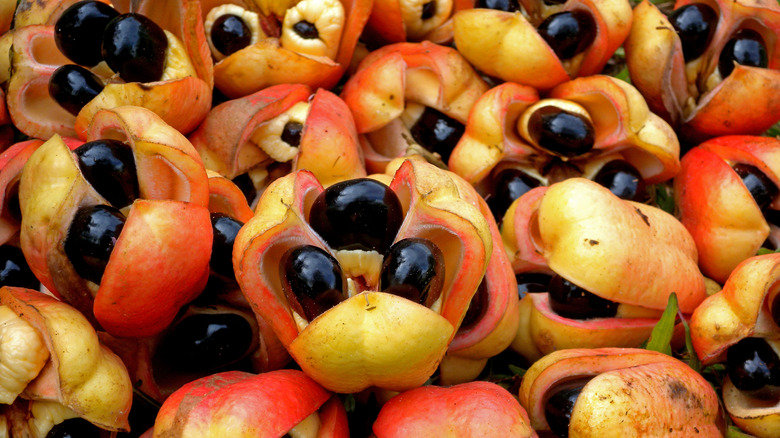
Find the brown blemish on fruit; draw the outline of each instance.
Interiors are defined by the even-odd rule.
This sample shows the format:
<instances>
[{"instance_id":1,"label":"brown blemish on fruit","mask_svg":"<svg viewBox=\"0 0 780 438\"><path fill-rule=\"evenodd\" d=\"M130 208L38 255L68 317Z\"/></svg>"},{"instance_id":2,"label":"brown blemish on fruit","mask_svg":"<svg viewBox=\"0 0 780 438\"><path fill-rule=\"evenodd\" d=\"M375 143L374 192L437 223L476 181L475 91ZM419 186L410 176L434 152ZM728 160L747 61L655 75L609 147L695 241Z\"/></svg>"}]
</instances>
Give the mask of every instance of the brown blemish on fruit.
<instances>
[{"instance_id":1,"label":"brown blemish on fruit","mask_svg":"<svg viewBox=\"0 0 780 438\"><path fill-rule=\"evenodd\" d=\"M666 387L669 398L673 400L677 400L685 404L686 409L693 410L703 410L703 402L697 395L688 390L688 389L684 384L677 380L673 379L666 380Z\"/></svg>"},{"instance_id":2,"label":"brown blemish on fruit","mask_svg":"<svg viewBox=\"0 0 780 438\"><path fill-rule=\"evenodd\" d=\"M598 245L599 243L599 241L592 239L585 239L591 246Z\"/></svg>"},{"instance_id":3,"label":"brown blemish on fruit","mask_svg":"<svg viewBox=\"0 0 780 438\"><path fill-rule=\"evenodd\" d=\"M648 226L650 226L650 224L648 216L645 215L639 208L635 207L635 210L637 213L642 219L646 224Z\"/></svg>"}]
</instances>

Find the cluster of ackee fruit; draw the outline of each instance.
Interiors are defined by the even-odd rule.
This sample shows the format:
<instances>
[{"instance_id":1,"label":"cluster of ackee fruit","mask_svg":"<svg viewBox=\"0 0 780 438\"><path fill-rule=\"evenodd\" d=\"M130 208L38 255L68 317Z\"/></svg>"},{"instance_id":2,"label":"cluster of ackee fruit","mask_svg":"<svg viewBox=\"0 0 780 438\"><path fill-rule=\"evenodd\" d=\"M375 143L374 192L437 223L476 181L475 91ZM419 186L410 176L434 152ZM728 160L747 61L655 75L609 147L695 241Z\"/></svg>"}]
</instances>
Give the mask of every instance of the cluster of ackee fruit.
<instances>
[{"instance_id":1,"label":"cluster of ackee fruit","mask_svg":"<svg viewBox=\"0 0 780 438\"><path fill-rule=\"evenodd\" d=\"M780 56L780 4L774 0L679 0L672 2L609 0L0 0L0 437L454 437L780 436L780 253Z\"/></svg>"}]
</instances>

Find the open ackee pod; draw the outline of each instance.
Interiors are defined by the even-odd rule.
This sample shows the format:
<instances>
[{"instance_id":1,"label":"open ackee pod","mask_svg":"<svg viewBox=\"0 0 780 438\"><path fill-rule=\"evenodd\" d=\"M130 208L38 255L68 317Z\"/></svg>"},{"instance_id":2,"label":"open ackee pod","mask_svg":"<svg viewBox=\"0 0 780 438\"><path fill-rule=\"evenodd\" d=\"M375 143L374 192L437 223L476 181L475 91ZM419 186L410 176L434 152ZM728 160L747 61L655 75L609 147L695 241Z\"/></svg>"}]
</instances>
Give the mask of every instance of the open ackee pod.
<instances>
[{"instance_id":1,"label":"open ackee pod","mask_svg":"<svg viewBox=\"0 0 780 438\"><path fill-rule=\"evenodd\" d=\"M336 85L350 64L358 40L371 12L372 0L305 0L297 2L251 1L233 1L215 0L202 3L206 40L210 46L212 55L215 60L214 69L215 86L227 97L233 99L248 95L274 85L290 83L304 84L314 88L329 89ZM241 43L230 41L231 35L215 38L218 32L216 23L227 14L238 18L245 28L247 40Z\"/></svg>"},{"instance_id":2,"label":"open ackee pod","mask_svg":"<svg viewBox=\"0 0 780 438\"><path fill-rule=\"evenodd\" d=\"M80 417L101 428L112 431L129 431L128 417L131 406L133 387L125 367L120 359L99 341L94 328L79 311L52 297L34 290L6 286L0 289L0 307L2 311L4 348L9 348L4 354L3 403L12 404L13 413L6 413L6 426L11 436L45 437L53 426L69 418ZM19 387L15 392L11 386Z\"/></svg>"},{"instance_id":3,"label":"open ackee pod","mask_svg":"<svg viewBox=\"0 0 780 438\"><path fill-rule=\"evenodd\" d=\"M654 351L625 348L601 348L597 349L573 349L554 352L535 362L525 374L519 392L520 403L527 411L534 429L540 432L550 430L553 423L570 437L643 436L689 437L694 436L721 437L726 431L716 392L704 378L684 363L670 356ZM554 416L551 422L545 412L553 397L567 389L580 390L570 411L570 421L567 428L562 418Z\"/></svg>"},{"instance_id":4,"label":"open ackee pod","mask_svg":"<svg viewBox=\"0 0 780 438\"><path fill-rule=\"evenodd\" d=\"M280 370L256 375L238 371L215 374L189 383L173 394L163 403L154 426L153 437L175 436L184 438L207 437L225 437L288 436L343 438L349 436L346 412L339 397L331 394L302 372L295 370Z\"/></svg>"},{"instance_id":5,"label":"open ackee pod","mask_svg":"<svg viewBox=\"0 0 780 438\"><path fill-rule=\"evenodd\" d=\"M561 83L541 99L535 89L520 84L508 82L493 88L481 96L472 109L464 134L453 151L448 163L450 169L475 185L483 196L501 196L493 192L502 172L510 170L521 172L538 185L548 185L569 177L583 177L595 179L604 167L616 163L629 168L648 185L671 179L680 169L680 149L676 135L668 124L649 110L642 96L628 83L608 76L596 75ZM568 126L573 130L579 126L576 120L591 134L578 142L545 133L542 120L549 119Z\"/></svg>"},{"instance_id":6,"label":"open ackee pod","mask_svg":"<svg viewBox=\"0 0 780 438\"><path fill-rule=\"evenodd\" d=\"M397 0L374 1L370 16L363 33L363 38L371 44L380 46L400 42L417 42L425 40L438 44L449 45L453 40L452 18L457 11L474 7L475 0L439 0L431 2L418 1L408 2Z\"/></svg>"},{"instance_id":7,"label":"open ackee pod","mask_svg":"<svg viewBox=\"0 0 780 438\"><path fill-rule=\"evenodd\" d=\"M780 105L774 97L780 85L780 6L775 2L756 0L680 0L675 3L675 12L693 4L711 11L713 18L695 21L699 31L693 46L685 48L670 19L648 0L635 7L632 29L625 45L627 62L632 82L646 98L651 108L675 127L683 138L695 143L715 136L735 134L760 134L777 121ZM722 64L721 56L744 31L750 32L752 41L759 41L764 51L762 58L765 65L745 65L728 61L728 51ZM721 72L721 64L734 71Z\"/></svg>"},{"instance_id":8,"label":"open ackee pod","mask_svg":"<svg viewBox=\"0 0 780 438\"><path fill-rule=\"evenodd\" d=\"M243 178L255 195L250 195L250 203L275 179L288 173L304 168L314 173L323 185L366 175L359 147L359 143L352 115L343 101L331 92L321 89L314 91L304 84L285 84L271 87L244 97L228 101L213 108L198 129L188 137L202 157L206 168L220 173L230 179Z\"/></svg>"},{"instance_id":9,"label":"open ackee pod","mask_svg":"<svg viewBox=\"0 0 780 438\"><path fill-rule=\"evenodd\" d=\"M164 30L167 43L162 74L158 80L147 82L124 82L102 62L90 70L97 75L103 86L102 90L75 115L62 108L50 95L48 90L50 78L58 67L73 63L60 52L54 40L54 25L66 8L76 2L70 1L62 2L49 0L41 2L24 2L18 7L14 25L11 64L13 68L8 84L8 108L15 125L23 132L32 137L47 139L54 134L84 138L91 120L99 110L126 105L140 106L151 110L176 129L186 134L197 127L211 107L213 77L210 69L202 67L203 51L208 55L208 46L202 38L196 41L191 36L202 24L198 2L187 0L170 0L164 5L160 2L134 2L133 7L146 14ZM121 13L129 12L129 3L119 1L112 5ZM154 3L154 8L147 7L147 3Z\"/></svg>"},{"instance_id":10,"label":"open ackee pod","mask_svg":"<svg viewBox=\"0 0 780 438\"><path fill-rule=\"evenodd\" d=\"M127 176L138 181L138 196L130 204L113 206L83 174L76 156L57 135L35 150L28 160L21 177L19 193L22 216L21 246L33 272L49 290L81 311L111 334L118 336L148 336L163 330L182 306L200 293L207 278L212 235L208 207L208 180L199 155L183 135L165 123L151 111L138 107L121 107L98 112L90 125L86 140L120 140L119 150L130 149L133 172ZM116 214L126 217L120 233L102 247L109 250L103 271L96 274L92 268L78 272L65 248L76 216L90 209L106 209L124 209Z\"/></svg>"},{"instance_id":11,"label":"open ackee pod","mask_svg":"<svg viewBox=\"0 0 780 438\"><path fill-rule=\"evenodd\" d=\"M706 296L704 277L698 269L695 244L687 231L677 219L660 209L643 204L622 200L597 183L581 178L573 178L527 193L536 197L527 205L535 209L528 211L510 208L517 217L504 219L504 224L513 222L514 236L503 235L508 251L519 250L509 256L538 253L540 258L529 261L538 266L544 261L550 271L562 280L559 284L551 280L549 293L528 293L520 302L521 324L511 347L531 361L555 350L570 348L637 347L646 340L666 306L671 293L676 293L682 314L690 314ZM514 201L522 205L525 195ZM515 265L524 266L525 261L516 261Z\"/></svg>"},{"instance_id":12,"label":"open ackee pod","mask_svg":"<svg viewBox=\"0 0 780 438\"><path fill-rule=\"evenodd\" d=\"M778 192L780 185L780 157L777 152L780 145L780 140L770 137L748 136L723 136L704 142L690 150L683 158L681 171L674 183L675 201L680 212L681 220L695 240L699 255L699 264L703 273L722 284L739 263L755 254L768 240L772 246L780 243L780 230L777 225L769 222L765 215L775 214L780 207ZM758 194L758 200L751 192Z\"/></svg>"},{"instance_id":13,"label":"open ackee pod","mask_svg":"<svg viewBox=\"0 0 780 438\"><path fill-rule=\"evenodd\" d=\"M600 73L610 58L628 36L632 21L631 4L624 0L571 0L560 2L546 2L539 0L523 0L518 2L524 11L511 12L481 8L470 9L457 12L453 18L454 40L459 52L481 72L504 80L530 86L540 90L548 90L573 78L589 76ZM537 27L557 26L551 19L562 13L583 14L577 20L576 28L584 33L572 36L578 40L576 47L559 48L558 52L545 40Z\"/></svg>"},{"instance_id":14,"label":"open ackee pod","mask_svg":"<svg viewBox=\"0 0 780 438\"><path fill-rule=\"evenodd\" d=\"M373 433L378 438L399 438L413 436L454 436L466 438L475 437L529 438L537 436L536 432L531 428L527 413L510 392L494 383L478 381L446 387L434 386L426 386L409 390L394 397L384 404L373 426Z\"/></svg>"},{"instance_id":15,"label":"open ackee pod","mask_svg":"<svg viewBox=\"0 0 780 438\"><path fill-rule=\"evenodd\" d=\"M489 229L481 212L462 196L450 173L427 163L409 160L400 166L388 188L377 181L370 184L398 197L402 216L397 229L388 229L382 238L395 243L419 238L440 248L443 274L438 269L432 279L440 283L440 292L420 302L378 290L385 250L336 250L330 247L309 222L309 215L315 201L325 189L308 171L299 171L277 180L264 193L255 210L255 217L242 228L235 241L233 260L239 285L256 313L270 324L279 339L305 372L325 387L337 392L354 393L372 386L393 390L402 390L422 385L434 372L456 332L483 277L492 246ZM285 265L280 266L280 256L299 248L309 248L325 254L345 279L336 304L325 308L313 317L288 297L298 293L287 286ZM359 180L343 185L368 184L371 180Z\"/></svg>"},{"instance_id":16,"label":"open ackee pod","mask_svg":"<svg viewBox=\"0 0 780 438\"><path fill-rule=\"evenodd\" d=\"M732 272L721 291L707 298L694 312L690 322L692 343L703 365L725 361L728 350L747 338L759 338L765 340L776 356L780 348L777 341L780 331L777 315L777 305L780 288L780 254L774 253L747 258L739 264ZM735 424L748 433L761 437L772 437L780 433L780 399L775 396L764 396L755 393L755 387L744 391L736 386L729 373L723 381L723 403ZM774 363L762 355L767 364ZM737 362L729 358L728 366Z\"/></svg>"},{"instance_id":17,"label":"open ackee pod","mask_svg":"<svg viewBox=\"0 0 780 438\"><path fill-rule=\"evenodd\" d=\"M363 149L367 171L371 173L384 173L390 160L411 155L421 155L443 167L462 132L473 105L488 88L487 84L459 52L451 48L424 41L420 43L399 43L385 46L371 52L362 60L357 69L344 86L341 96L352 111Z\"/></svg>"}]
</instances>

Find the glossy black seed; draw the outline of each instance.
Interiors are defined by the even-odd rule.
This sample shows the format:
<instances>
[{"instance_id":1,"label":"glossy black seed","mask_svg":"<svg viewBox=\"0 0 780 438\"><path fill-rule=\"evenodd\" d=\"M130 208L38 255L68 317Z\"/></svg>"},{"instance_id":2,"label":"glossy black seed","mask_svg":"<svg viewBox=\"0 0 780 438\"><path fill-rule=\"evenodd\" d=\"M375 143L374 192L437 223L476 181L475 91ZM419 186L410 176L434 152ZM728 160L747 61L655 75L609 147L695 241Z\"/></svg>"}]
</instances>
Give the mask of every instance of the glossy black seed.
<instances>
[{"instance_id":1,"label":"glossy black seed","mask_svg":"<svg viewBox=\"0 0 780 438\"><path fill-rule=\"evenodd\" d=\"M319 38L319 33L316 26L312 23L306 20L302 20L293 25L293 29L301 38L306 39L315 39Z\"/></svg>"},{"instance_id":2,"label":"glossy black seed","mask_svg":"<svg viewBox=\"0 0 780 438\"><path fill-rule=\"evenodd\" d=\"M139 185L133 153L129 145L117 140L103 139L85 143L74 150L81 172L90 184L112 205L118 208L126 207L139 197Z\"/></svg>"},{"instance_id":3,"label":"glossy black seed","mask_svg":"<svg viewBox=\"0 0 780 438\"><path fill-rule=\"evenodd\" d=\"M98 95L103 90L104 86L100 79L90 71L82 67L71 64L67 64L57 68L52 74L49 80L48 87L49 95L63 108L74 115L78 115L81 109Z\"/></svg>"},{"instance_id":4,"label":"glossy black seed","mask_svg":"<svg viewBox=\"0 0 780 438\"><path fill-rule=\"evenodd\" d=\"M567 0L543 0L543 3L547 5L558 5L566 3Z\"/></svg>"},{"instance_id":5,"label":"glossy black seed","mask_svg":"<svg viewBox=\"0 0 780 438\"><path fill-rule=\"evenodd\" d=\"M91 67L102 61L101 40L98 36L102 35L108 23L120 13L106 3L95 1L79 1L66 9L54 25L54 40L61 53L77 64Z\"/></svg>"},{"instance_id":6,"label":"glossy black seed","mask_svg":"<svg viewBox=\"0 0 780 438\"><path fill-rule=\"evenodd\" d=\"M673 11L669 18L671 23L681 40L684 58L686 62L698 58L707 49L716 28L718 17L717 13L709 6L703 3L693 3L681 7Z\"/></svg>"},{"instance_id":7,"label":"glossy black seed","mask_svg":"<svg viewBox=\"0 0 780 438\"><path fill-rule=\"evenodd\" d=\"M321 248L310 245L304 245L288 249L280 258L280 277L282 281L282 287L290 304L296 312L305 317L310 321L345 299L345 290L346 280L337 260Z\"/></svg>"},{"instance_id":8,"label":"glossy black seed","mask_svg":"<svg viewBox=\"0 0 780 438\"><path fill-rule=\"evenodd\" d=\"M53 426L46 435L46 438L99 438L101 429L84 419L78 417L65 420L64 421Z\"/></svg>"},{"instance_id":9,"label":"glossy black seed","mask_svg":"<svg viewBox=\"0 0 780 438\"><path fill-rule=\"evenodd\" d=\"M514 12L520 10L519 4L517 0L478 0L476 3L475 8L482 8L498 10L508 12Z\"/></svg>"},{"instance_id":10,"label":"glossy black seed","mask_svg":"<svg viewBox=\"0 0 780 438\"><path fill-rule=\"evenodd\" d=\"M114 207L103 205L93 205L79 208L71 224L64 243L64 250L75 270L80 276L95 283L100 283L111 253L125 223L125 217Z\"/></svg>"},{"instance_id":11,"label":"glossy black seed","mask_svg":"<svg viewBox=\"0 0 780 438\"><path fill-rule=\"evenodd\" d=\"M168 40L162 28L151 20L144 16L136 13L129 13L118 16L109 23L103 35L102 48L103 57L110 68L120 76L125 82L151 82L160 80L164 69L166 52L168 45Z\"/></svg>"},{"instance_id":12,"label":"glossy black seed","mask_svg":"<svg viewBox=\"0 0 780 438\"><path fill-rule=\"evenodd\" d=\"M538 33L547 43L560 59L568 59L584 51L591 45L595 38L596 34L596 26L591 14L582 10L569 11L561 12L551 15L541 23L537 29Z\"/></svg>"},{"instance_id":13,"label":"glossy black seed","mask_svg":"<svg viewBox=\"0 0 780 438\"><path fill-rule=\"evenodd\" d=\"M553 392L545 404L545 417L553 433L558 437L563 438L568 437L569 433L569 425L572 413L578 397L586 383L582 383L571 386L566 386L559 390Z\"/></svg>"},{"instance_id":14,"label":"glossy black seed","mask_svg":"<svg viewBox=\"0 0 780 438\"><path fill-rule=\"evenodd\" d=\"M751 393L753 397L764 398L772 397L780 393L780 359L764 338L744 338L727 350L727 371L732 382L738 389Z\"/></svg>"},{"instance_id":15,"label":"glossy black seed","mask_svg":"<svg viewBox=\"0 0 780 438\"><path fill-rule=\"evenodd\" d=\"M423 4L422 10L421 17L422 20L426 20L431 18L435 16L436 12L436 2L434 1L430 1L428 2Z\"/></svg>"},{"instance_id":16,"label":"glossy black seed","mask_svg":"<svg viewBox=\"0 0 780 438\"><path fill-rule=\"evenodd\" d=\"M243 174L236 176L232 181L241 191L244 195L250 206L257 196L257 191L255 186L252 180L247 173L243 173Z\"/></svg>"},{"instance_id":17,"label":"glossy black seed","mask_svg":"<svg viewBox=\"0 0 780 438\"><path fill-rule=\"evenodd\" d=\"M614 194L622 199L638 202L644 202L647 198L647 192L646 185L638 170L628 162L621 160L613 160L604 165L594 177L594 181L607 188Z\"/></svg>"},{"instance_id":18,"label":"glossy black seed","mask_svg":"<svg viewBox=\"0 0 780 438\"><path fill-rule=\"evenodd\" d=\"M486 278L483 279L469 304L469 306L459 328L459 332L469 329L481 321L488 309L489 301L488 287Z\"/></svg>"},{"instance_id":19,"label":"glossy black seed","mask_svg":"<svg viewBox=\"0 0 780 438\"><path fill-rule=\"evenodd\" d=\"M23 287L33 289L38 289L39 282L30 269L21 249L11 245L5 244L0 246L0 286L6 286Z\"/></svg>"},{"instance_id":20,"label":"glossy black seed","mask_svg":"<svg viewBox=\"0 0 780 438\"><path fill-rule=\"evenodd\" d=\"M420 117L410 129L411 135L416 142L428 150L439 154L445 163L448 161L452 151L459 141L465 130L464 125L458 121L435 109L427 106Z\"/></svg>"},{"instance_id":21,"label":"glossy black seed","mask_svg":"<svg viewBox=\"0 0 780 438\"><path fill-rule=\"evenodd\" d=\"M302 123L291 121L286 123L284 127L281 135L281 139L285 142L292 146L298 147L300 143L303 127Z\"/></svg>"},{"instance_id":22,"label":"glossy black seed","mask_svg":"<svg viewBox=\"0 0 780 438\"><path fill-rule=\"evenodd\" d=\"M779 192L778 187L762 172L754 166L742 163L738 163L733 166L734 171L738 174L758 205L760 209L764 210L777 196Z\"/></svg>"},{"instance_id":23,"label":"glossy black seed","mask_svg":"<svg viewBox=\"0 0 780 438\"><path fill-rule=\"evenodd\" d=\"M235 362L247 353L253 341L253 333L251 325L243 316L231 313L200 313L187 316L176 324L165 336L158 350L163 355L163 359L172 369L187 372L204 372L217 369Z\"/></svg>"},{"instance_id":24,"label":"glossy black seed","mask_svg":"<svg viewBox=\"0 0 780 438\"><path fill-rule=\"evenodd\" d=\"M516 274L517 285L519 298L522 298L529 293L541 293L549 291L549 286L552 276L544 273L532 273L527 273Z\"/></svg>"},{"instance_id":25,"label":"glossy black seed","mask_svg":"<svg viewBox=\"0 0 780 438\"><path fill-rule=\"evenodd\" d=\"M508 168L499 172L494 179L492 191L486 198L488 204L494 217L500 222L507 210L515 200L532 189L541 185L540 181L524 172L518 169Z\"/></svg>"},{"instance_id":26,"label":"glossy black seed","mask_svg":"<svg viewBox=\"0 0 780 438\"><path fill-rule=\"evenodd\" d=\"M250 45L252 37L251 31L241 17L231 14L225 14L217 18L214 22L211 29L211 40L215 48L221 53L226 56L236 52Z\"/></svg>"},{"instance_id":27,"label":"glossy black seed","mask_svg":"<svg viewBox=\"0 0 780 438\"><path fill-rule=\"evenodd\" d=\"M767 68L768 64L768 56L765 42L759 33L750 29L743 29L738 32L726 43L721 52L718 65L721 76L724 78L731 74L734 68L734 63L740 64L746 66Z\"/></svg>"},{"instance_id":28,"label":"glossy black seed","mask_svg":"<svg viewBox=\"0 0 780 438\"><path fill-rule=\"evenodd\" d=\"M375 180L367 178L360 178L333 184L322 192L315 200L310 210L309 221L312 227L328 244L332 248L339 250L345 249L376 250L383 255L392 243L403 221L403 210L397 195L385 185Z\"/></svg>"},{"instance_id":29,"label":"glossy black seed","mask_svg":"<svg viewBox=\"0 0 780 438\"><path fill-rule=\"evenodd\" d=\"M444 257L440 249L431 240L416 238L409 238L398 241L390 247L384 259L380 276L379 290L397 295L426 306L430 306L439 298L443 285L445 272Z\"/></svg>"},{"instance_id":30,"label":"glossy black seed","mask_svg":"<svg viewBox=\"0 0 780 438\"><path fill-rule=\"evenodd\" d=\"M614 317L617 312L617 303L600 297L580 287L558 275L554 275L549 284L549 300L552 310L561 316L572 319L580 319Z\"/></svg>"},{"instance_id":31,"label":"glossy black seed","mask_svg":"<svg viewBox=\"0 0 780 438\"><path fill-rule=\"evenodd\" d=\"M570 158L582 155L590 151L593 147L595 139L594 129L590 122L582 116L562 110L554 106L544 106L536 110L531 116L528 123L528 129L529 133L539 146L553 154L563 157Z\"/></svg>"},{"instance_id":32,"label":"glossy black seed","mask_svg":"<svg viewBox=\"0 0 780 438\"><path fill-rule=\"evenodd\" d=\"M236 236L243 225L243 223L221 213L211 213L211 219L213 235L212 248L210 263L212 270L221 275L230 278L235 278L232 260L233 247Z\"/></svg>"}]
</instances>

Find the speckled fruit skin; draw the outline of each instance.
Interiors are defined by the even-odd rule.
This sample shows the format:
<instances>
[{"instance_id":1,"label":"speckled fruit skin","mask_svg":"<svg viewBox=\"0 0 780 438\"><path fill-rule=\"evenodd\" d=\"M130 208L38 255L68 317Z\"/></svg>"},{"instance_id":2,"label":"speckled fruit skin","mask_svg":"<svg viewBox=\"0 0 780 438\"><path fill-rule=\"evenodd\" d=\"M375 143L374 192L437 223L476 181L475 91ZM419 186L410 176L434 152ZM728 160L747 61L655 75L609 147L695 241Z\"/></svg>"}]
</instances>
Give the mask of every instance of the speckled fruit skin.
<instances>
[{"instance_id":1,"label":"speckled fruit skin","mask_svg":"<svg viewBox=\"0 0 780 438\"><path fill-rule=\"evenodd\" d=\"M556 181L556 176L542 173L542 169L554 156L528 141L522 134L528 131L528 117L538 106L547 105L558 107L572 103L585 110L592 121L595 139L592 151L566 161L581 170L581 176L592 178L606 162L617 159L627 161L637 169L645 181L650 184L666 181L676 175L680 167L680 146L676 135L669 124L650 111L643 97L634 87L623 81L605 75L594 75L565 82L555 87L541 99L537 90L525 85L507 82L493 88L482 95L471 110L465 132L455 148L449 160L449 168L479 188L491 172L506 167L525 169L548 185Z\"/></svg>"},{"instance_id":2,"label":"speckled fruit skin","mask_svg":"<svg viewBox=\"0 0 780 438\"><path fill-rule=\"evenodd\" d=\"M384 404L373 426L373 432L377 438L398 438L412 436L455 436L467 438L476 437L498 437L529 438L538 436L531 427L528 415L510 392L494 383L479 381L475 381L447 387L427 386L410 390L397 395Z\"/></svg>"},{"instance_id":3,"label":"speckled fruit skin","mask_svg":"<svg viewBox=\"0 0 780 438\"><path fill-rule=\"evenodd\" d=\"M687 141L696 143L716 136L739 134L760 134L777 121L780 104L774 97L780 88L780 46L777 42L780 31L780 6L775 2L763 0L717 0L702 2L714 8L719 17L716 29L708 48L701 57L688 63L699 62L687 73L680 40L666 16L648 1L641 2L634 10L634 23L625 45L626 59L632 82L646 98L652 110L671 123ZM749 22L767 44L768 68L764 68L736 65L733 72L721 82L699 96L696 81L700 83L716 69L721 50L735 32ZM679 0L675 4L675 9L699 1Z\"/></svg>"},{"instance_id":4,"label":"speckled fruit skin","mask_svg":"<svg viewBox=\"0 0 780 438\"><path fill-rule=\"evenodd\" d=\"M280 370L256 375L238 371L218 373L189 383L173 394L163 404L156 419L153 437L175 436L184 438L233 436L237 437L282 436L308 416L317 413L321 423L317 436L325 438L343 438L349 436L346 413L339 398L331 394L302 372L295 370Z\"/></svg>"},{"instance_id":5,"label":"speckled fruit skin","mask_svg":"<svg viewBox=\"0 0 780 438\"><path fill-rule=\"evenodd\" d=\"M578 397L572 412L569 433L569 437L630 436L652 436L687 437L694 436L723 437L725 427L717 396L711 385L700 375L684 363L667 355L653 351L627 348L601 348L597 349L573 349L554 352L535 362L526 373L519 391L520 402L527 410L533 427L538 431L550 431L545 415L546 398L559 382L580 378L591 378Z\"/></svg>"},{"instance_id":6,"label":"speckled fruit skin","mask_svg":"<svg viewBox=\"0 0 780 438\"><path fill-rule=\"evenodd\" d=\"M706 296L705 280L698 268L696 248L691 236L678 220L659 208L623 200L593 181L581 178L573 178L545 187L539 187L518 198L509 210L502 226L505 247L518 273L533 271L552 272L603 298L619 303L617 317L608 318L574 319L564 318L551 310L548 293L529 293L520 302L521 324L511 347L532 361L555 350L567 348L637 347L648 338L672 292L677 294L680 311L689 315Z\"/></svg>"},{"instance_id":7,"label":"speckled fruit skin","mask_svg":"<svg viewBox=\"0 0 780 438\"><path fill-rule=\"evenodd\" d=\"M724 362L727 349L746 337L754 337L776 339L780 331L774 322L771 311L772 303L778 298L780 274L780 254L773 253L748 258L739 264L729 276L721 291L707 298L694 312L690 323L692 340L695 350L704 364ZM726 410L736 425L746 432L762 438L776 436L780 431L780 408L777 404L759 401L735 387L727 375L723 384L723 400Z\"/></svg>"},{"instance_id":8,"label":"speckled fruit skin","mask_svg":"<svg viewBox=\"0 0 780 438\"><path fill-rule=\"evenodd\" d=\"M34 404L54 402L68 407L77 415L104 429L115 431L129 431L128 415L131 407L133 387L126 368L120 358L99 341L97 333L90 323L79 311L49 295L34 290L6 286L0 289L0 305L7 306L39 332L49 352L49 360L36 379L27 386L23 400L20 396L10 410L27 413L27 418L10 414L8 418L12 436L34 436L28 410L36 409ZM41 418L38 422L46 423Z\"/></svg>"},{"instance_id":9,"label":"speckled fruit skin","mask_svg":"<svg viewBox=\"0 0 780 438\"><path fill-rule=\"evenodd\" d=\"M433 373L451 341L484 274L492 244L488 226L479 210L463 198L449 173L427 163L410 160L402 164L388 186L400 197L405 218L395 240L413 237L429 238L443 251L445 262L445 277L439 312L395 295L377 291L378 279L356 278L356 294L307 323L295 319L281 289L276 258L288 248L302 244L310 244L331 251L307 222L307 212L315 197L325 189L308 171L299 171L277 180L264 193L255 209L255 215L238 234L234 248L233 261L239 285L256 312L269 323L282 343L305 372L325 387L336 392L357 392L372 386L394 390L402 390L422 385Z\"/></svg>"},{"instance_id":10,"label":"speckled fruit skin","mask_svg":"<svg viewBox=\"0 0 780 438\"><path fill-rule=\"evenodd\" d=\"M107 203L82 175L74 156L59 136L55 136L39 147L27 161L20 181L20 201L22 216L21 246L33 272L50 291L73 305L111 334L119 336L150 336L165 328L181 306L199 294L207 280L211 243L211 226L208 209L208 184L206 172L198 154L187 139L150 111L139 107L121 107L99 112L92 121L87 139L115 138L129 142L135 159L141 197L134 202L127 213L127 221L108 262L101 285L92 284L79 276L65 254L63 243L78 207Z\"/></svg>"},{"instance_id":11,"label":"speckled fruit skin","mask_svg":"<svg viewBox=\"0 0 780 438\"><path fill-rule=\"evenodd\" d=\"M769 224L747 188L732 166L738 163L751 165L759 169L776 185L780 186L780 158L777 152L780 140L769 137L747 136L725 136L709 140L693 148L683 158L681 171L674 182L675 202L680 212L681 220L695 240L699 255L699 263L703 273L722 284L739 263L755 254L767 239L778 234L777 227ZM780 203L776 199L768 208L775 211L780 207Z\"/></svg>"},{"instance_id":12,"label":"speckled fruit skin","mask_svg":"<svg viewBox=\"0 0 780 438\"><path fill-rule=\"evenodd\" d=\"M609 59L628 36L632 21L631 5L626 0L569 0L561 4L547 4L540 0L525 0L519 2L529 14L530 19L524 14L477 8L460 11L453 17L454 42L460 52L480 71L503 80L531 86L540 90L546 91L573 78L593 75L601 72ZM535 26L554 13L574 10L585 10L591 14L596 24L596 38L585 51L566 61L562 61L539 34ZM521 58L525 62L516 62Z\"/></svg>"}]
</instances>

